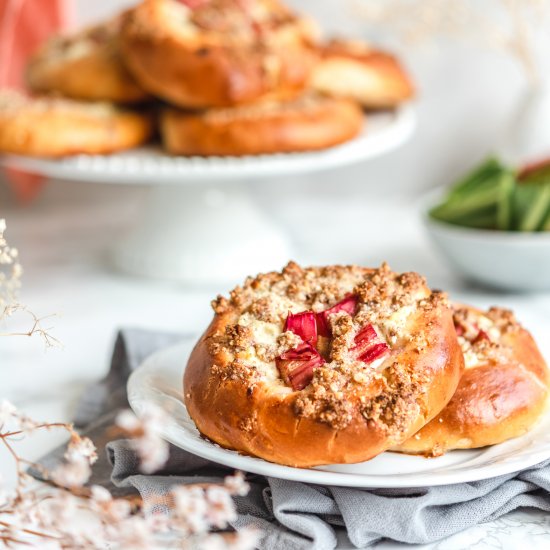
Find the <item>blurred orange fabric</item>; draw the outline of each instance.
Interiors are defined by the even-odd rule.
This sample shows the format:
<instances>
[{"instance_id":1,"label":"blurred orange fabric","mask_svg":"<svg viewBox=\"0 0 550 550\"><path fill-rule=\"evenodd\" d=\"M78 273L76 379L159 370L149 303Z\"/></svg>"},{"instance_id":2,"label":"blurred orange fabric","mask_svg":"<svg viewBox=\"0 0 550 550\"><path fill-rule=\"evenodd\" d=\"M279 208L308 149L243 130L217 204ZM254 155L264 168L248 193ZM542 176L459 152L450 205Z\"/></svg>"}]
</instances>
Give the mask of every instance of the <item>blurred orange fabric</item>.
<instances>
[{"instance_id":1,"label":"blurred orange fabric","mask_svg":"<svg viewBox=\"0 0 550 550\"><path fill-rule=\"evenodd\" d=\"M52 34L68 27L73 21L74 0L0 0L0 88L24 88L24 80L23 76L25 63L30 54L46 39ZM42 184L42 178L17 171L7 170L8 180L21 200L28 201L37 194Z\"/></svg>"}]
</instances>

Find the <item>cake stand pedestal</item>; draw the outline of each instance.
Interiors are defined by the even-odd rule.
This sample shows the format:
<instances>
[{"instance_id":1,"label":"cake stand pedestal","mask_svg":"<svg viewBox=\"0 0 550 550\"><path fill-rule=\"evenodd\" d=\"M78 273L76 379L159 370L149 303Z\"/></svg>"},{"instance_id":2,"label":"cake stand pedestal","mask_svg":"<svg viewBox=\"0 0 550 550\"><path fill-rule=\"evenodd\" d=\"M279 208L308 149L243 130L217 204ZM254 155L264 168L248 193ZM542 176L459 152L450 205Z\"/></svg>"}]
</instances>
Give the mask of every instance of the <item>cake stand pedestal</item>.
<instances>
[{"instance_id":1,"label":"cake stand pedestal","mask_svg":"<svg viewBox=\"0 0 550 550\"><path fill-rule=\"evenodd\" d=\"M244 184L234 184L226 189L206 184L186 187L155 187L151 189L144 217L140 219L132 232L114 245L111 256L113 264L122 271L156 278L171 279L189 285L213 285L229 282L237 282L246 274L279 267L292 255L288 241L278 228L261 211L251 199Z\"/></svg>"},{"instance_id":2,"label":"cake stand pedestal","mask_svg":"<svg viewBox=\"0 0 550 550\"><path fill-rule=\"evenodd\" d=\"M252 157L204 158L194 157L170 157L154 146L108 156L93 156L81 155L59 160L53 160L7 155L0 158L0 162L7 166L57 179L115 184L145 185L150 187L150 195L130 234L113 244L111 257L113 265L124 272L179 282L188 285L220 285L233 284L247 275L281 267L292 256L289 241L281 230L253 202L247 191L250 184L274 178L338 167L377 157L394 149L405 142L413 134L416 118L412 106L405 106L395 111L368 115L364 133L348 143L320 152L268 155Z\"/></svg>"}]
</instances>

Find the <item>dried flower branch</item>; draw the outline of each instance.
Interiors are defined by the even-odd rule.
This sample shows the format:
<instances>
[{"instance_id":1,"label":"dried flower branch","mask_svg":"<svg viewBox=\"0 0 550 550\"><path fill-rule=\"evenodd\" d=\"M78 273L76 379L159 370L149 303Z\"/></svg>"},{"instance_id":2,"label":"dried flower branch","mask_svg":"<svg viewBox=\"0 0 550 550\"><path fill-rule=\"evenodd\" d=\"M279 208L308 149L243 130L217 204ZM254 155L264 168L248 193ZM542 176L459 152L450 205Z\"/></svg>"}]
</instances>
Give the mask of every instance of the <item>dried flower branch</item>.
<instances>
[{"instance_id":1,"label":"dried flower branch","mask_svg":"<svg viewBox=\"0 0 550 550\"><path fill-rule=\"evenodd\" d=\"M24 305L16 303L5 307L0 313L0 321L3 321L10 317L12 317L17 313L24 313L29 317L32 324L28 330L22 332L12 331L0 332L0 337L9 336L27 336L25 337L39 336L45 344L46 348L57 347L61 347L61 342L51 334L53 327L49 326L44 326L44 321L56 316L53 314L42 317L38 317Z\"/></svg>"},{"instance_id":2,"label":"dried flower branch","mask_svg":"<svg viewBox=\"0 0 550 550\"><path fill-rule=\"evenodd\" d=\"M533 44L536 34L545 35L550 9L549 0L493 0L492 6L485 2L481 3L474 0L466 0L459 2L452 0L389 0L382 2L375 0L355 0L353 3L356 10L370 24L389 28L399 39L408 44L416 44L440 37L446 37L471 41L503 51L520 64L528 80L535 82L540 78L542 70L536 58Z\"/></svg>"},{"instance_id":3,"label":"dried flower branch","mask_svg":"<svg viewBox=\"0 0 550 550\"><path fill-rule=\"evenodd\" d=\"M30 337L36 335L41 338L47 348L61 345L59 341L51 335L52 327L44 326L44 322L54 316L38 317L24 305L18 302L18 298L23 273L23 269L19 261L19 254L17 249L10 246L5 239L6 223L4 219L0 219L0 321L5 321L19 313L31 318L31 325L28 330L20 331L0 331L0 336L25 336Z\"/></svg>"},{"instance_id":4,"label":"dried flower branch","mask_svg":"<svg viewBox=\"0 0 550 550\"><path fill-rule=\"evenodd\" d=\"M116 425L127 433L132 439L130 443L140 460L140 468L143 473L149 474L159 470L166 462L168 458L169 448L168 444L158 434L160 430L169 420L165 412L160 408L151 405L145 408L142 412L140 420L129 410L124 411L119 414L116 420Z\"/></svg>"},{"instance_id":5,"label":"dried flower branch","mask_svg":"<svg viewBox=\"0 0 550 550\"><path fill-rule=\"evenodd\" d=\"M0 218L0 310L4 311L16 302L17 295L21 285L22 268L18 260L18 250L9 246L4 236L6 229L6 221Z\"/></svg>"},{"instance_id":6,"label":"dried flower branch","mask_svg":"<svg viewBox=\"0 0 550 550\"><path fill-rule=\"evenodd\" d=\"M158 535L171 535L177 548L188 547L216 550L250 550L258 544L259 532L248 529L233 533L212 533L211 529L225 529L237 516L232 496L243 496L250 490L242 473L227 477L223 484L197 484L175 487L168 499L168 509L165 514L153 513L135 500L114 498L105 487L92 486L84 490L83 486L88 480L97 457L96 450L92 442L76 433L71 424L37 422L20 412L9 402L3 400L0 404L0 441L14 459L17 475L17 485L11 493L0 486L0 548L21 544L31 547L62 549L103 549L107 547L141 549L158 548ZM70 438L64 457L64 463L51 472L19 456L13 444L16 438L42 430L50 430L56 428L66 430ZM136 434L135 449L142 460L140 469L148 471L162 467L168 455L168 449L152 452L151 445L160 443L154 434L159 422L164 421L164 414L153 406L145 412L143 422L128 411L119 415L119 422L126 430ZM46 491L34 486L26 470L29 466L39 470L46 480L58 488ZM162 546L167 547L164 538Z\"/></svg>"},{"instance_id":7,"label":"dried flower branch","mask_svg":"<svg viewBox=\"0 0 550 550\"><path fill-rule=\"evenodd\" d=\"M177 548L189 546L214 550L252 550L258 541L258 532L250 529L234 533L211 533L211 529L224 529L237 517L232 495L246 495L249 487L240 473L227 477L224 484L206 484L175 487L168 501L167 514L149 513L140 501L113 498L108 490L100 486L84 487L92 475L92 467L97 459L96 448L90 439L80 436L69 423L37 422L19 411L9 401L0 401L0 443L14 460L16 487L10 491L0 486L0 548L17 545L54 550L69 549L74 550L116 548L148 549L157 548L158 535L169 533L176 537ZM50 317L39 318L17 301L21 282L22 269L19 263L17 250L9 246L4 237L6 222L0 218L0 322L20 312L31 316L32 324L28 332L0 332L0 336L41 336L48 347L59 343L42 323ZM168 444L157 435L167 419L165 413L159 408L151 406L144 410L141 420L129 411L122 412L117 419L118 426L132 437L131 444L140 461L140 470L145 473L156 472L165 465L169 454ZM30 461L17 454L15 443L22 437L39 431L53 429L64 429L69 436L64 462L51 472L39 464ZM52 488L46 494L27 472L28 467L38 471Z\"/></svg>"}]
</instances>

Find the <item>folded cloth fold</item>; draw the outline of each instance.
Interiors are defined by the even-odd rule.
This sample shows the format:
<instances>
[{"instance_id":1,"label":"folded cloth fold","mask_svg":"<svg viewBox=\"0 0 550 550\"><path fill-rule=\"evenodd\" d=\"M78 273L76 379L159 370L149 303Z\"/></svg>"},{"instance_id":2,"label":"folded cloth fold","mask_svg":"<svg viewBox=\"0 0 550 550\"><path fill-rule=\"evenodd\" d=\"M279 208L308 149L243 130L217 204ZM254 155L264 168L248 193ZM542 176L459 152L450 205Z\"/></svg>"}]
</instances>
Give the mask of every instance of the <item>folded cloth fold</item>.
<instances>
[{"instance_id":1,"label":"folded cloth fold","mask_svg":"<svg viewBox=\"0 0 550 550\"><path fill-rule=\"evenodd\" d=\"M344 527L353 545L359 548L368 547L385 538L406 543L428 543L439 540L472 526L493 520L519 507L531 507L550 512L550 460L526 470L486 480L445 486L410 489L375 489L371 490L319 486L255 475L247 475L252 490L247 497L237 497L238 518L233 527L256 526L264 532L260 549L327 550L335 548L337 543L335 528ZM137 459L127 440L106 441L105 434L119 410L127 406L124 389L128 376L150 353L181 340L181 335L135 330L122 330L118 337L109 375L85 393L78 411L79 424L92 423L83 430L99 446L107 448L107 454L96 467L92 483L104 484L117 495L138 490L145 504L153 510L163 511L163 498L173 485L209 481L219 481L231 470L172 446L169 460L162 470L151 476L139 473ZM49 468L59 460L63 450L57 450L42 461Z\"/></svg>"}]
</instances>

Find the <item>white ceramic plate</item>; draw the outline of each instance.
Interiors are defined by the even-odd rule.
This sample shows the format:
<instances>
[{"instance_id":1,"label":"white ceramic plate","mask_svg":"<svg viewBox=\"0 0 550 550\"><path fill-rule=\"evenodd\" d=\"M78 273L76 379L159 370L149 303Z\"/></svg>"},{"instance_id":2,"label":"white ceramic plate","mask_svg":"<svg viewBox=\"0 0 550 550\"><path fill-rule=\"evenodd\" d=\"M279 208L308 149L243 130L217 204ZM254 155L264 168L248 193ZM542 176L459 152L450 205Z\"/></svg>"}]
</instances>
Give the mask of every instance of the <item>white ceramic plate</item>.
<instances>
[{"instance_id":1,"label":"white ceramic plate","mask_svg":"<svg viewBox=\"0 0 550 550\"><path fill-rule=\"evenodd\" d=\"M356 138L344 144L321 151L304 153L277 154L241 157L187 157L167 155L158 148L150 146L111 155L77 155L59 160L54 160L10 155L0 156L0 164L56 178L77 181L141 184L168 184L180 185L205 179L228 180L295 174L337 167L373 158L390 151L405 142L413 133L416 121L415 111L410 104L393 111L368 115L364 131Z\"/></svg>"},{"instance_id":2,"label":"white ceramic plate","mask_svg":"<svg viewBox=\"0 0 550 550\"><path fill-rule=\"evenodd\" d=\"M531 432L519 438L484 449L450 452L442 457L429 459L386 452L367 462L347 465L329 465L308 469L283 466L257 458L241 455L201 438L182 401L182 376L191 348L191 344L183 343L154 354L137 370L131 375L128 384L128 396L131 407L139 417L146 404L153 403L161 407L168 413L170 420L163 428L160 435L171 443L196 455L236 469L278 478L325 485L365 488L397 488L433 486L475 481L517 471L538 463L550 457L550 415L546 416Z\"/></svg>"}]
</instances>

